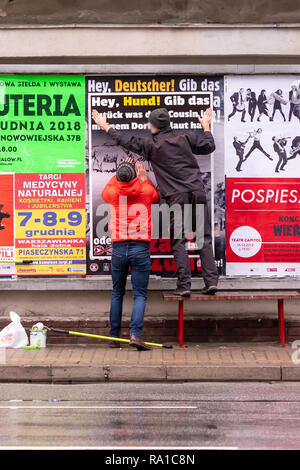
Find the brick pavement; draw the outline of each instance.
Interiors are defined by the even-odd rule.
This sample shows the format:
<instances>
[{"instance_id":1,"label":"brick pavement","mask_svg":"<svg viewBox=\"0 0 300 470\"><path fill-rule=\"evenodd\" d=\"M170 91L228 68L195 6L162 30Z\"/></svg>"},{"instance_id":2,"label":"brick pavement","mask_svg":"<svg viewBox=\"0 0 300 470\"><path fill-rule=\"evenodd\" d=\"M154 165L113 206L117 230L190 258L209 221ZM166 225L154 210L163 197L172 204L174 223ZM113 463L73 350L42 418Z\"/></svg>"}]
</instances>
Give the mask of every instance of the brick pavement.
<instances>
[{"instance_id":1,"label":"brick pavement","mask_svg":"<svg viewBox=\"0 0 300 470\"><path fill-rule=\"evenodd\" d=\"M36 350L8 349L6 353L6 363L0 366L0 382L67 382L144 381L160 381L249 380L300 380L300 365L294 364L291 357L294 350L289 345L285 348L280 347L277 343L251 343L231 344L206 344L200 345L190 344L185 348L180 349L177 345L172 349L153 348L150 352L139 352L126 346L121 349L110 349L105 344L93 345L71 345L50 346L45 349Z\"/></svg>"}]
</instances>

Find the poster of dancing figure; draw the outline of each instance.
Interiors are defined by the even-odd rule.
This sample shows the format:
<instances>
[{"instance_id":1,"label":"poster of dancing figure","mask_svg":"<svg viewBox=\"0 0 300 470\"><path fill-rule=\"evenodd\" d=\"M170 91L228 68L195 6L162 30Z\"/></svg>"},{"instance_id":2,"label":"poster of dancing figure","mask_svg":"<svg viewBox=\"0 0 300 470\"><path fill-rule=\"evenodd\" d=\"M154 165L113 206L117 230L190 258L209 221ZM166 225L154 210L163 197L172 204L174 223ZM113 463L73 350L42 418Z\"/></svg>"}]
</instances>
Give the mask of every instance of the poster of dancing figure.
<instances>
[{"instance_id":1,"label":"poster of dancing figure","mask_svg":"<svg viewBox=\"0 0 300 470\"><path fill-rule=\"evenodd\" d=\"M299 206L300 196L300 77L292 75L225 76L224 110L226 198L226 275L291 276L300 274L300 210Z\"/></svg>"}]
</instances>

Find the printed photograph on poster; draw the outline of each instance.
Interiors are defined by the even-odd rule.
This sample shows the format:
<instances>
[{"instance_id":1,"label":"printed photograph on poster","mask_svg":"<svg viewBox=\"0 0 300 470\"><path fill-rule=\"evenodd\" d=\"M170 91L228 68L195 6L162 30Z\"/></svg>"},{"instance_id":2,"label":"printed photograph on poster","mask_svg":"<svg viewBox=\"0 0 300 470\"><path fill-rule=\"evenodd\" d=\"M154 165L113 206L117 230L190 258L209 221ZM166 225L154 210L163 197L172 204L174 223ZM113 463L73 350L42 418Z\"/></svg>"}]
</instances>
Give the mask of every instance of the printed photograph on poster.
<instances>
[{"instance_id":1,"label":"printed photograph on poster","mask_svg":"<svg viewBox=\"0 0 300 470\"><path fill-rule=\"evenodd\" d=\"M204 185L211 203L212 227L216 248L215 253L220 273L224 269L225 261L225 197L223 147L223 77L190 77L174 76L110 77L91 76L86 78L86 118L87 142L86 146L87 202L87 236L88 274L110 274L111 240L99 232L99 217L96 210L102 204L101 195L103 188L116 171L117 165L128 157L141 161L145 164L149 179L156 185L154 174L150 162L145 161L143 157L115 144L113 140L92 121L91 115L92 109L107 113L108 121L118 130L139 136L151 136L148 127L148 118L151 111L159 107L166 107L170 113L172 128L179 133L200 128L196 114L203 113L211 104L214 108L213 132L216 142L216 150L213 155L197 155ZM172 255L169 240L156 239L151 242L152 266L152 273L161 276L175 276L176 268ZM191 267L194 275L201 275L201 267L198 257L194 257L191 249Z\"/></svg>"},{"instance_id":2,"label":"printed photograph on poster","mask_svg":"<svg viewBox=\"0 0 300 470\"><path fill-rule=\"evenodd\" d=\"M19 173L58 172L66 173L75 172L84 172L84 168L85 110L85 78L81 75L0 75L0 143L1 147L0 166L0 172Z\"/></svg>"},{"instance_id":3,"label":"printed photograph on poster","mask_svg":"<svg viewBox=\"0 0 300 470\"><path fill-rule=\"evenodd\" d=\"M283 178L292 177L299 171L300 159L300 77L292 75L246 75L242 76L225 76L224 122L225 142L225 176L248 177L278 177Z\"/></svg>"},{"instance_id":4,"label":"printed photograph on poster","mask_svg":"<svg viewBox=\"0 0 300 470\"><path fill-rule=\"evenodd\" d=\"M85 213L85 175L81 173L27 173L15 175L15 246L17 262L26 262L26 266L17 263L16 269L17 275L84 275L86 262Z\"/></svg>"},{"instance_id":5,"label":"printed photograph on poster","mask_svg":"<svg viewBox=\"0 0 300 470\"><path fill-rule=\"evenodd\" d=\"M227 223L226 228L227 239L226 258L226 275L238 275L285 276L294 276L300 274L300 211L299 205L300 199L300 178L288 178L284 179L268 178L226 178Z\"/></svg>"}]
</instances>

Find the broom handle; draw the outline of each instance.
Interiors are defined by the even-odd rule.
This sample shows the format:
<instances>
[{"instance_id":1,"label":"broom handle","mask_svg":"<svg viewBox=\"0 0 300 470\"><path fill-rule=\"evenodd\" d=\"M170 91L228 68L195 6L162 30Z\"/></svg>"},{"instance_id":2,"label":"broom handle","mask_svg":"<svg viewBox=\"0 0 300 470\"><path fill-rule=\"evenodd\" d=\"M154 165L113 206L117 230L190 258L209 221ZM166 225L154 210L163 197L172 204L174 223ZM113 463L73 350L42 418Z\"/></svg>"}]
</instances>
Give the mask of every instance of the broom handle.
<instances>
[{"instance_id":1,"label":"broom handle","mask_svg":"<svg viewBox=\"0 0 300 470\"><path fill-rule=\"evenodd\" d=\"M83 333L72 331L55 328L51 328L52 331L68 334L80 336L95 338L107 340L112 340L121 342L126 343L130 343L130 340L126 339L110 337L106 336L95 335L91 334ZM161 347L171 349L172 347L171 345L167 345L155 343L145 342L145 344L150 346L157 347Z\"/></svg>"}]
</instances>

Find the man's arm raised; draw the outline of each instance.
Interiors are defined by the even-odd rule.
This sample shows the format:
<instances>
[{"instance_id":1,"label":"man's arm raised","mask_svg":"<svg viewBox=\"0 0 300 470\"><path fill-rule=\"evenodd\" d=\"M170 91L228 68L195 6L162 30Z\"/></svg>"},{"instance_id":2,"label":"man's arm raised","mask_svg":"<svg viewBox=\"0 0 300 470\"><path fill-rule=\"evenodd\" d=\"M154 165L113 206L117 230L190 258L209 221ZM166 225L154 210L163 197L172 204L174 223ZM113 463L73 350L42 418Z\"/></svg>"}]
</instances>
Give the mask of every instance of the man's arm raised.
<instances>
[{"instance_id":1,"label":"man's arm raised","mask_svg":"<svg viewBox=\"0 0 300 470\"><path fill-rule=\"evenodd\" d=\"M92 113L92 117L96 124L107 133L110 128L111 127L107 121L107 115L106 113L100 114L97 110L93 109Z\"/></svg>"},{"instance_id":2,"label":"man's arm raised","mask_svg":"<svg viewBox=\"0 0 300 470\"><path fill-rule=\"evenodd\" d=\"M202 119L198 113L198 119L202 127L201 130L192 131L188 132L188 138L193 154L210 154L215 150L215 146L214 139L211 133L210 128L213 112L211 107L205 110Z\"/></svg>"},{"instance_id":3,"label":"man's arm raised","mask_svg":"<svg viewBox=\"0 0 300 470\"><path fill-rule=\"evenodd\" d=\"M141 162L137 161L135 165L136 173L142 185L147 185L147 192L148 196L150 199L151 204L158 203L160 199L158 194L153 184L149 178L148 180L147 173L145 167Z\"/></svg>"},{"instance_id":4,"label":"man's arm raised","mask_svg":"<svg viewBox=\"0 0 300 470\"><path fill-rule=\"evenodd\" d=\"M104 130L117 144L126 148L127 149L145 157L147 160L149 153L147 144L147 140L143 138L134 136L128 136L128 134L121 133L115 130L107 121L107 117L106 113L100 114L95 108L92 112L92 117L96 124Z\"/></svg>"}]
</instances>

